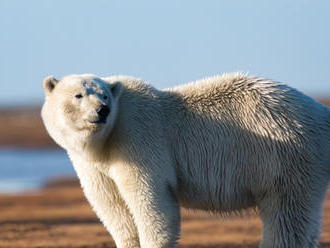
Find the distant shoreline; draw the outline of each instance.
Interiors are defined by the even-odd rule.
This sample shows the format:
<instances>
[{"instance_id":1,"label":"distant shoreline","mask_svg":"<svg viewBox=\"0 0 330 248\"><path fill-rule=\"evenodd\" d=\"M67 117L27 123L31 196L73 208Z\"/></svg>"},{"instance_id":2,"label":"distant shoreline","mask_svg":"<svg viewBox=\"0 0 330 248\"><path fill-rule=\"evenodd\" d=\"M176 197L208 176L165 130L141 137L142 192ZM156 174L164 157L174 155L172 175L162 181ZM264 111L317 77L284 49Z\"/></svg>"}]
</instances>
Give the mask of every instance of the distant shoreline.
<instances>
[{"instance_id":1,"label":"distant shoreline","mask_svg":"<svg viewBox=\"0 0 330 248\"><path fill-rule=\"evenodd\" d=\"M59 146L51 139L46 130L43 124L40 113L42 107L38 106L24 106L20 107L16 106L12 107L0 108L0 148L10 148L39 149L50 148L55 149L59 149ZM326 98L316 98L317 101L322 103L325 105L330 106L330 97Z\"/></svg>"},{"instance_id":2,"label":"distant shoreline","mask_svg":"<svg viewBox=\"0 0 330 248\"><path fill-rule=\"evenodd\" d=\"M41 107L11 107L13 108L0 109L0 148L59 148L55 143L49 136L42 122L40 114Z\"/></svg>"}]
</instances>

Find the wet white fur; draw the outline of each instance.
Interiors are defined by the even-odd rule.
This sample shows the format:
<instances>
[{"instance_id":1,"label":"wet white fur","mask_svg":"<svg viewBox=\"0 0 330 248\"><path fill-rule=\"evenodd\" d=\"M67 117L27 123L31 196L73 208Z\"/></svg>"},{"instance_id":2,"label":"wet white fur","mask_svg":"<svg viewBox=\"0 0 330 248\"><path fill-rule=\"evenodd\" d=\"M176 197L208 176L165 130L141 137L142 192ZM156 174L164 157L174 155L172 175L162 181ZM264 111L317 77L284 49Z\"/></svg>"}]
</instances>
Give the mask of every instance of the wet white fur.
<instances>
[{"instance_id":1,"label":"wet white fur","mask_svg":"<svg viewBox=\"0 0 330 248\"><path fill-rule=\"evenodd\" d=\"M179 234L180 225L179 206L222 213L257 207L263 222L261 248L277 247L304 248L317 247L323 201L330 176L330 112L328 108L288 86L261 78L249 77L242 74L230 74L210 78L171 89L160 91L135 78L119 76L100 79L92 75L73 75L55 83L55 89L45 87L46 99L42 112L43 119L49 132L56 142L66 149L76 170L87 198L102 221L113 237L118 248L142 247L147 248L174 247ZM79 131L70 125L62 114L67 105L63 104L75 91L88 87L85 82L95 82L112 97L107 104L111 105L111 113L105 126ZM112 95L104 82L114 86L117 81L117 91ZM98 104L94 102L90 106L86 104L86 111L92 111Z\"/></svg>"}]
</instances>

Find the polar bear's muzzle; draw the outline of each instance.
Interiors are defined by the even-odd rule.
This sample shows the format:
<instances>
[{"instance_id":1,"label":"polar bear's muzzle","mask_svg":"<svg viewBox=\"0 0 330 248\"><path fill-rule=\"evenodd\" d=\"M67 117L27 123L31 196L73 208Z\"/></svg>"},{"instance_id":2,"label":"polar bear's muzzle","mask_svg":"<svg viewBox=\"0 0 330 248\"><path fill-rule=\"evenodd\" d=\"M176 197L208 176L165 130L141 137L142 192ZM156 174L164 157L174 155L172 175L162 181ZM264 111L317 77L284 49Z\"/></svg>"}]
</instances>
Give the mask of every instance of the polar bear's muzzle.
<instances>
[{"instance_id":1,"label":"polar bear's muzzle","mask_svg":"<svg viewBox=\"0 0 330 248\"><path fill-rule=\"evenodd\" d=\"M97 119L96 119L92 121L89 122L93 123L98 124L104 123L102 124L106 123L107 118L110 112L110 110L108 106L106 105L102 105L96 110L97 114Z\"/></svg>"}]
</instances>

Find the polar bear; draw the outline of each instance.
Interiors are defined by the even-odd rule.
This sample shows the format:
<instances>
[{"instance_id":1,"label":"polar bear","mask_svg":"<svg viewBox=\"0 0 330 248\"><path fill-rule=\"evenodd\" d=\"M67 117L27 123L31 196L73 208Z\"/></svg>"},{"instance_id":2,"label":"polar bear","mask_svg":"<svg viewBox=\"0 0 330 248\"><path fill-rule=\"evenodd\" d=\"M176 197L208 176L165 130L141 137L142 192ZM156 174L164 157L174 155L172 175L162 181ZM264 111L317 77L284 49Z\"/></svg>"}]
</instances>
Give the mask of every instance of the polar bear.
<instances>
[{"instance_id":1,"label":"polar bear","mask_svg":"<svg viewBox=\"0 0 330 248\"><path fill-rule=\"evenodd\" d=\"M294 89L283 84L264 79L237 73L213 77L170 89L158 90L141 80L124 76L102 78L88 74L67 76L58 81L53 77L46 77L43 83L46 97L42 110L42 118L49 133L58 144L66 149L81 182L85 195L119 248L157 248L174 247L179 236L180 226L179 206L219 213L237 212L244 209L257 208L263 223L261 248L278 247L317 247L323 203L330 175L330 109Z\"/></svg>"}]
</instances>

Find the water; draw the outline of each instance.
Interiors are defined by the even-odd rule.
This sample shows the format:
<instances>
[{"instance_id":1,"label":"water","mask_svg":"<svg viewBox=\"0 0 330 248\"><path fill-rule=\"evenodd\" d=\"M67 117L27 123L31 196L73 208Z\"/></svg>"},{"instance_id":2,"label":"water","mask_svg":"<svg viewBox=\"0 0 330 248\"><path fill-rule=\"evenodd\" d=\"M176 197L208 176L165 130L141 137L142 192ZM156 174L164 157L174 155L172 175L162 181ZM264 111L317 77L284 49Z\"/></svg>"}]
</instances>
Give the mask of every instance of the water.
<instances>
[{"instance_id":1,"label":"water","mask_svg":"<svg viewBox=\"0 0 330 248\"><path fill-rule=\"evenodd\" d=\"M6 149L0 149L0 193L15 193L35 189L40 187L46 183L51 178L59 176L74 176L75 172L67 155L63 150L40 149L42 150Z\"/></svg>"}]
</instances>

